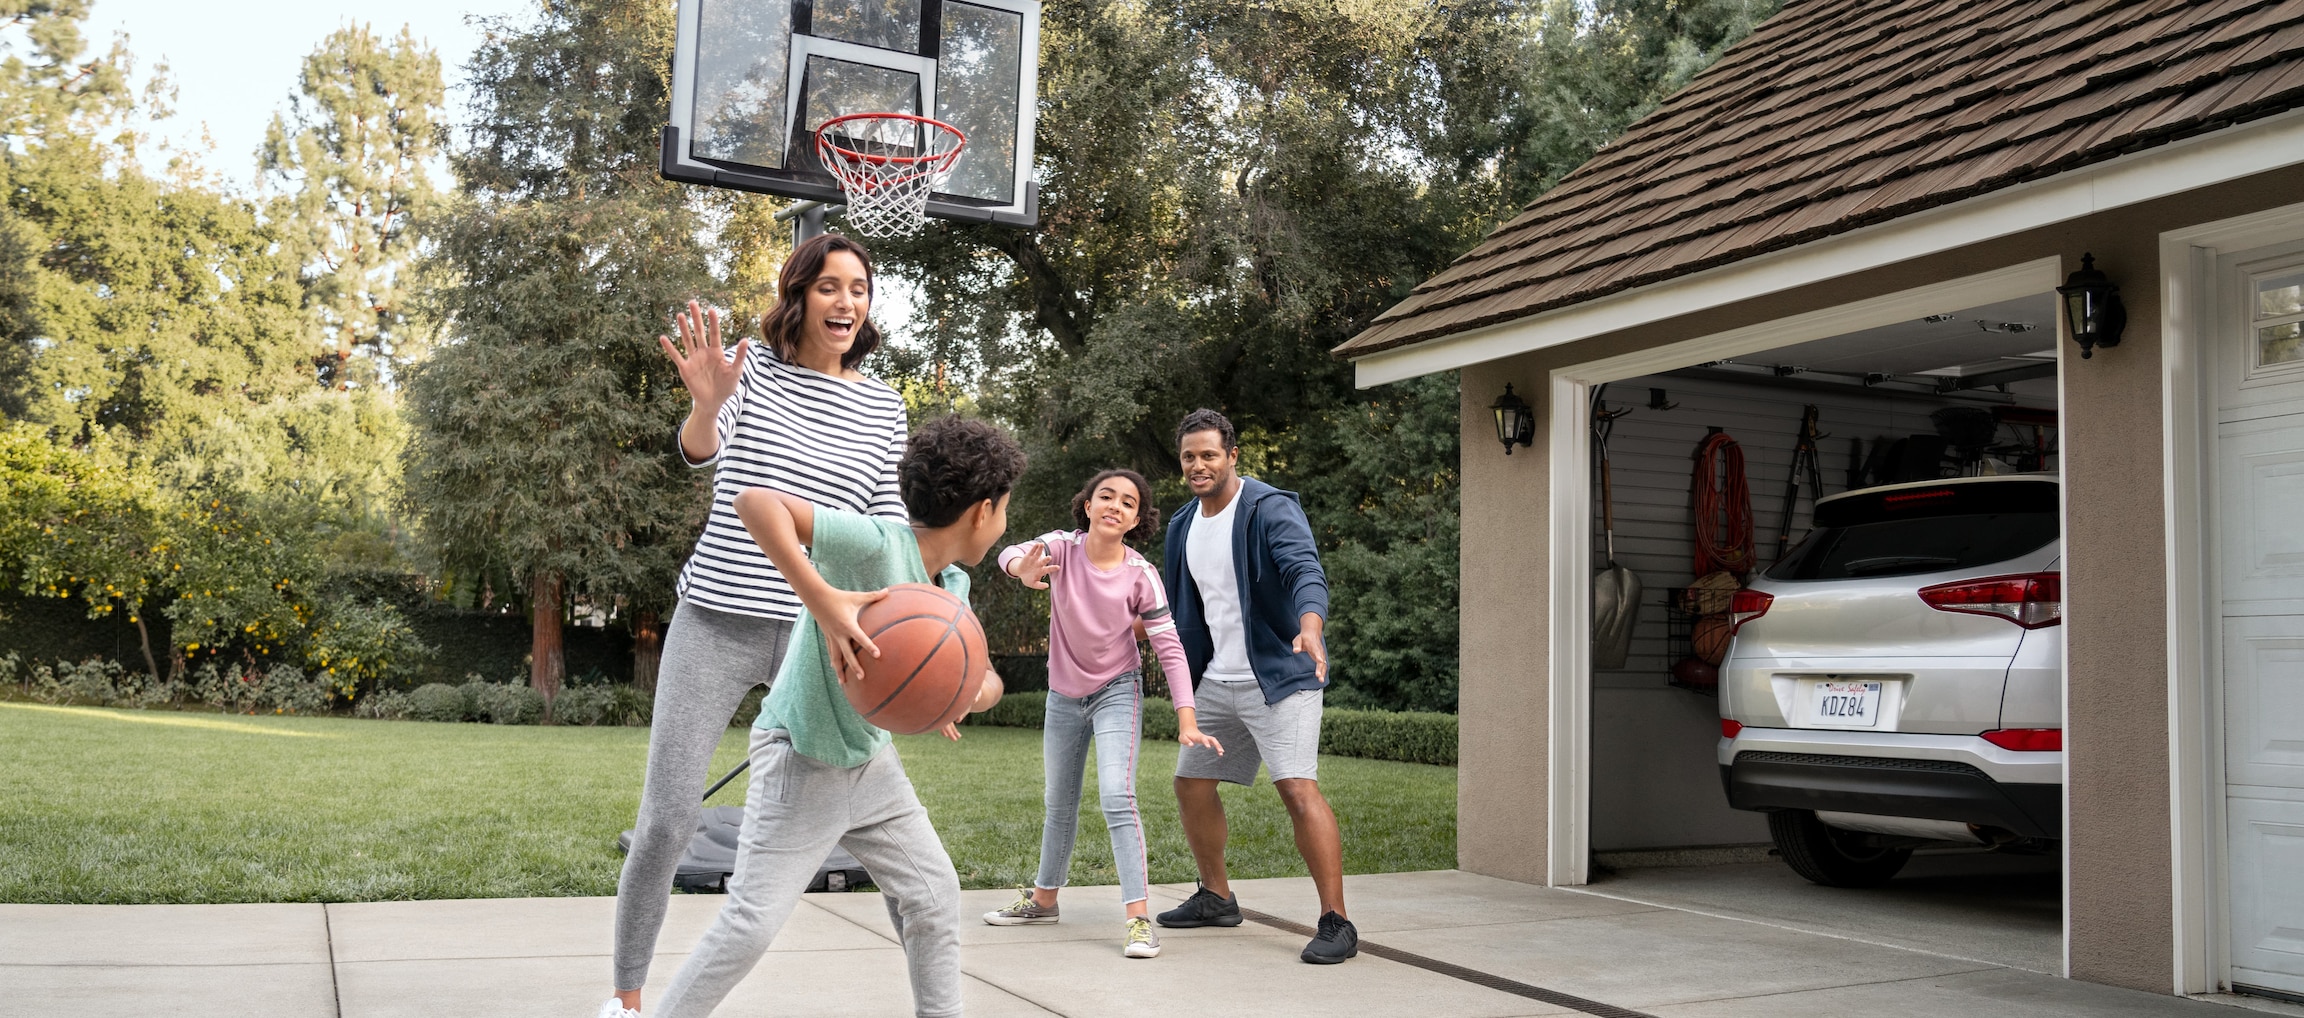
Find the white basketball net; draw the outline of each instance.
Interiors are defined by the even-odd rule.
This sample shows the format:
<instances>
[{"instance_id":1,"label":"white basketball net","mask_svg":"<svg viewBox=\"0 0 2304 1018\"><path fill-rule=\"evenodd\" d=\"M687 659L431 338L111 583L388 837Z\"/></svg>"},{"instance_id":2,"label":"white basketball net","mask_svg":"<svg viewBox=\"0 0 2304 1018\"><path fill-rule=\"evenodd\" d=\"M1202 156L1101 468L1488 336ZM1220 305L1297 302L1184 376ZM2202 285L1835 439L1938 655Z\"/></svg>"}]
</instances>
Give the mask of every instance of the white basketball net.
<instances>
[{"instance_id":1,"label":"white basketball net","mask_svg":"<svg viewBox=\"0 0 2304 1018\"><path fill-rule=\"evenodd\" d=\"M839 182L847 200L846 222L867 237L882 238L915 234L925 223L925 206L931 193L942 187L966 144L965 135L952 126L928 118L896 113L867 113L840 117L824 122L815 133L818 159Z\"/></svg>"}]
</instances>

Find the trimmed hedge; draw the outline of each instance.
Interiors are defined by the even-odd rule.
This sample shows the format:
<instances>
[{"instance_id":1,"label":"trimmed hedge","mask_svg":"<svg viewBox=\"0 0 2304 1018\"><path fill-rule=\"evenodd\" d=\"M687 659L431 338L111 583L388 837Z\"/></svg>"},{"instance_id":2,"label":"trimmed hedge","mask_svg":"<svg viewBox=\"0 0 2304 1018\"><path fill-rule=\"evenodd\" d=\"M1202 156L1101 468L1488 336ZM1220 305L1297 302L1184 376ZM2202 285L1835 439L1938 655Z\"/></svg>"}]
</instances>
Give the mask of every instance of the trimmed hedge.
<instances>
[{"instance_id":1,"label":"trimmed hedge","mask_svg":"<svg viewBox=\"0 0 2304 1018\"><path fill-rule=\"evenodd\" d=\"M1433 712L1399 712L1330 708L1322 713L1321 752L1333 755L1452 766L1458 762L1458 730L1457 715Z\"/></svg>"},{"instance_id":2,"label":"trimmed hedge","mask_svg":"<svg viewBox=\"0 0 2304 1018\"><path fill-rule=\"evenodd\" d=\"M1433 712L1400 712L1329 708L1323 711L1320 752L1331 755L1452 766L1457 763L1458 731L1456 715ZM973 725L1032 728L1043 727L1046 692L1021 692L1007 694L989 711L968 716L964 723ZM1173 741L1179 730L1172 702L1156 697L1145 698L1143 738Z\"/></svg>"}]
</instances>

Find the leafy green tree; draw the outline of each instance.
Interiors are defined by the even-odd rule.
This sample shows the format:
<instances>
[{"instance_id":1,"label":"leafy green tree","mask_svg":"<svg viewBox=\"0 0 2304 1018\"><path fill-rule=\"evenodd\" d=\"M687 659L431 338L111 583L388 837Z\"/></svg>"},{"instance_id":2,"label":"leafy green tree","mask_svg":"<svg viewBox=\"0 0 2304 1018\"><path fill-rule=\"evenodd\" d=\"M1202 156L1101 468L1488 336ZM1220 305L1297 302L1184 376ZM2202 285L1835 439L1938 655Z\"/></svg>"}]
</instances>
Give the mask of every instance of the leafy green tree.
<instances>
[{"instance_id":1,"label":"leafy green tree","mask_svg":"<svg viewBox=\"0 0 2304 1018\"><path fill-rule=\"evenodd\" d=\"M1348 368L1327 354L1683 83L1773 8L1773 0L1604 0L1537 5L1488 0L1416 0L1116 3L1055 0L1044 9L1038 152L1043 222L1033 231L938 224L911 243L880 246L885 264L919 282L934 330L914 322L902 371L953 364L970 377L986 408L1022 428L1033 462L1012 510L1020 530L1061 524L1072 487L1097 467L1127 463L1149 472L1164 510L1181 501L1170 428L1186 410L1214 406L1241 426L1248 472L1302 493L1336 584L1333 635L1339 700L1385 706L1453 706L1456 640L1455 401L1452 377L1356 391Z\"/></svg>"},{"instance_id":2,"label":"leafy green tree","mask_svg":"<svg viewBox=\"0 0 2304 1018\"><path fill-rule=\"evenodd\" d=\"M417 428L408 471L409 496L455 585L518 593L533 623L532 685L549 696L565 678L559 626L572 598L620 604L647 625L668 606L677 570L709 506L704 477L676 463L669 439L687 401L654 341L676 303L710 287L696 210L683 190L657 178L655 133L665 118L672 22L670 7L641 0L550 0L532 25L500 25L472 61L472 132L452 158L463 191L439 230L442 285L431 296L447 326L444 342L410 379L410 404Z\"/></svg>"},{"instance_id":3,"label":"leafy green tree","mask_svg":"<svg viewBox=\"0 0 2304 1018\"><path fill-rule=\"evenodd\" d=\"M271 212L301 265L305 303L329 352L321 359L321 378L339 387L371 383L406 365L418 349L419 330L410 318L414 266L421 240L420 228L439 199L425 169L439 150L444 89L438 56L420 44L404 26L396 39L385 40L364 24L335 30L306 58L290 112L274 115L259 157L267 179L283 191Z\"/></svg>"},{"instance_id":4,"label":"leafy green tree","mask_svg":"<svg viewBox=\"0 0 2304 1018\"><path fill-rule=\"evenodd\" d=\"M309 593L332 561L376 561L374 512L396 492L400 424L384 393L327 391L315 379L299 269L280 224L263 218L253 205L184 181L151 179L135 159L124 50L84 59L78 31L85 5L53 4L9 9L0 42L30 45L0 61L0 181L0 407L18 424L17 451L47 442L44 462L63 483L60 500L44 508L44 542L17 542L16 577L30 589L84 597L97 612L126 610L142 632L147 667L160 670L147 616L158 610L169 618L169 655L180 672L184 655L292 653L327 611Z\"/></svg>"},{"instance_id":5,"label":"leafy green tree","mask_svg":"<svg viewBox=\"0 0 2304 1018\"><path fill-rule=\"evenodd\" d=\"M175 569L171 512L156 485L104 442L74 451L51 443L38 427L18 423L0 431L0 568L16 574L22 594L80 599L88 605L90 619L123 613L137 626L146 668L157 679L161 674L145 619L150 601L164 598Z\"/></svg>"}]
</instances>

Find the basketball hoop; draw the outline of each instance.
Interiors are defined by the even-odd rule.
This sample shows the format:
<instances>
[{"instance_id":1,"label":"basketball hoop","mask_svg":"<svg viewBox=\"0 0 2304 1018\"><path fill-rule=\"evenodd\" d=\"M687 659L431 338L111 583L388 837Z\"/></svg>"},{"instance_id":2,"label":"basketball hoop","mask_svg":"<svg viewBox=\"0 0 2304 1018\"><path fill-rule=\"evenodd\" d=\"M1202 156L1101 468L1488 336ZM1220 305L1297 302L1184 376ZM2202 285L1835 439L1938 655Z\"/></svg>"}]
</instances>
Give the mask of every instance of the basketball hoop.
<instances>
[{"instance_id":1,"label":"basketball hoop","mask_svg":"<svg viewBox=\"0 0 2304 1018\"><path fill-rule=\"evenodd\" d=\"M837 179L847 199L846 221L872 239L915 234L926 220L925 210L930 194L942 187L967 143L963 131L928 117L899 113L859 113L825 120L816 131L816 152L821 163Z\"/></svg>"}]
</instances>

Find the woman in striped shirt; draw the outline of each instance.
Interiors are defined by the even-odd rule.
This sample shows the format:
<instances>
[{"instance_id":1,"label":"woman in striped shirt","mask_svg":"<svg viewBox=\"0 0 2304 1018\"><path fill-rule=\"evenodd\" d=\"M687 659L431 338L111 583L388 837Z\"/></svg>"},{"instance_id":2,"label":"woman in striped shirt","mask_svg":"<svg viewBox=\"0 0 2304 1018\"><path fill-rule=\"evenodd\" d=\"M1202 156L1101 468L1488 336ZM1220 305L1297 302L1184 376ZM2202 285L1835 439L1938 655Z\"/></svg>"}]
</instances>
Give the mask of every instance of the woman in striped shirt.
<instances>
[{"instance_id":1,"label":"woman in striped shirt","mask_svg":"<svg viewBox=\"0 0 2304 1018\"><path fill-rule=\"evenodd\" d=\"M692 303L676 319L680 342L658 337L692 396L692 409L678 433L683 458L691 465L715 467L712 514L678 580L678 603L664 641L639 818L617 890L613 996L599 1012L605 1018L636 1018L645 977L665 912L675 867L700 818L700 795L712 753L747 691L773 680L801 605L732 509L735 496L748 487L766 487L801 495L816 504L863 514L905 518L895 473L908 431L904 403L896 390L856 369L881 342L868 316L874 286L869 255L858 242L829 233L800 244L780 271L777 305L761 320L766 351L749 356L749 340L723 350L718 314Z\"/></svg>"}]
</instances>

